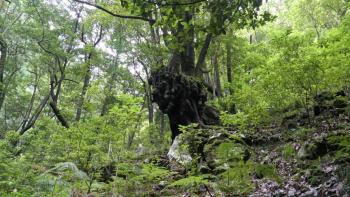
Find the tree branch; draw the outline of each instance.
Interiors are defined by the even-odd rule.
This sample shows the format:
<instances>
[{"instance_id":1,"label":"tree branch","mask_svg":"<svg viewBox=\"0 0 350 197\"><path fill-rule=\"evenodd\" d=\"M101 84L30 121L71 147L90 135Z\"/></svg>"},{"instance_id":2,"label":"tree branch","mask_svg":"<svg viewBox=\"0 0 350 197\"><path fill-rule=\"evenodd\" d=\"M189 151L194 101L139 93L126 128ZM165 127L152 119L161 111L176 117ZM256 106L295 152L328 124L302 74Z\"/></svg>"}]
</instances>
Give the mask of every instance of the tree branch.
<instances>
[{"instance_id":1,"label":"tree branch","mask_svg":"<svg viewBox=\"0 0 350 197\"><path fill-rule=\"evenodd\" d=\"M139 16L122 15L115 13L99 5L92 3L80 0L73 0L73 1L84 4L94 7L115 17L127 19L132 19L146 21L152 23L150 24L154 24L155 22L155 20L150 18L147 18Z\"/></svg>"},{"instance_id":2,"label":"tree branch","mask_svg":"<svg viewBox=\"0 0 350 197\"><path fill-rule=\"evenodd\" d=\"M103 27L101 24L100 29L98 36L98 37L94 43L93 44L95 48L96 46L96 44L97 46L102 39L103 37Z\"/></svg>"},{"instance_id":3,"label":"tree branch","mask_svg":"<svg viewBox=\"0 0 350 197\"><path fill-rule=\"evenodd\" d=\"M196 67L197 72L198 70L202 70L203 65L205 61L205 58L207 54L212 38L212 33L208 33L206 36L203 47L202 48L199 55Z\"/></svg>"},{"instance_id":4,"label":"tree branch","mask_svg":"<svg viewBox=\"0 0 350 197\"><path fill-rule=\"evenodd\" d=\"M45 96L37 108L36 108L35 112L28 121L24 122L23 121L22 129L20 131L20 135L22 135L28 130L33 127L36 121L39 117L41 113L45 107L50 96L49 94L46 96Z\"/></svg>"},{"instance_id":5,"label":"tree branch","mask_svg":"<svg viewBox=\"0 0 350 197\"><path fill-rule=\"evenodd\" d=\"M58 120L61 124L63 126L66 128L69 128L69 125L65 118L63 116L61 112L58 108L56 104L55 105L54 101L50 101L49 104L53 112L57 118Z\"/></svg>"},{"instance_id":6,"label":"tree branch","mask_svg":"<svg viewBox=\"0 0 350 197\"><path fill-rule=\"evenodd\" d=\"M196 4L204 2L208 1L206 0L199 0L191 2L181 3L168 3L164 1L156 2L151 1L153 0L148 0L147 3L154 4L161 7L170 6L184 6ZM163 3L164 2L166 3Z\"/></svg>"}]
</instances>

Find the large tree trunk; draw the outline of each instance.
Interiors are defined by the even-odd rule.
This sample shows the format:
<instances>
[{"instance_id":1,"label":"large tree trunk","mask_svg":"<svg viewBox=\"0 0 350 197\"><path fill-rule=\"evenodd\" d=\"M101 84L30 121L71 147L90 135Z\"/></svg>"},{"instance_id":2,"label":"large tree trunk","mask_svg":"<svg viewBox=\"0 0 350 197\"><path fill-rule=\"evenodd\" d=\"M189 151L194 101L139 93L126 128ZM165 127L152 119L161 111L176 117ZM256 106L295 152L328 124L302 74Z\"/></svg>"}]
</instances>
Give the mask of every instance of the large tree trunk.
<instances>
[{"instance_id":1,"label":"large tree trunk","mask_svg":"<svg viewBox=\"0 0 350 197\"><path fill-rule=\"evenodd\" d=\"M178 129L180 125L188 125L192 123L197 123L202 127L212 124L219 124L218 112L212 107L207 106L205 103L207 99L207 93L205 84L203 78L203 65L205 65L205 60L212 38L212 34L208 33L205 38L196 65L195 58L195 39L194 26L191 26L191 21L193 17L194 10L176 14L182 15L183 22L190 24L190 29L185 29L181 22L178 23L177 29L172 29L171 32L176 38L181 48L172 52L172 56L166 68L152 73L151 75L149 84L152 84L153 88L152 99L153 97L153 102L156 102L163 113L168 115L170 126L172 133L172 140L182 132ZM163 37L168 36L167 30L163 28Z\"/></svg>"},{"instance_id":2,"label":"large tree trunk","mask_svg":"<svg viewBox=\"0 0 350 197\"><path fill-rule=\"evenodd\" d=\"M4 77L4 73L7 56L7 44L6 42L0 34L0 36L0 71L0 110L1 110L5 97L5 90Z\"/></svg>"},{"instance_id":3,"label":"large tree trunk","mask_svg":"<svg viewBox=\"0 0 350 197\"><path fill-rule=\"evenodd\" d=\"M178 37L179 38L186 39L186 41L179 39L179 43L184 43L183 48L183 49L180 53L181 67L181 71L186 74L189 75L194 75L195 73L195 55L194 40L195 36L194 29L193 27L186 33L188 33L186 37L182 36ZM192 18L192 13L188 12L186 12L184 18L185 23L189 23ZM184 33L184 29L183 25L179 22L179 29L178 33Z\"/></svg>"},{"instance_id":4,"label":"large tree trunk","mask_svg":"<svg viewBox=\"0 0 350 197\"><path fill-rule=\"evenodd\" d=\"M152 75L150 83L154 84L153 95L153 101L157 103L161 111L169 116L169 120L172 133L172 140L174 140L176 136L180 134L179 125L188 125L192 123L197 123L204 128L206 125L219 124L218 112L213 108L206 105L207 97L207 92L205 87L202 82L194 80L192 78L179 73L170 72L166 70L155 72Z\"/></svg>"}]
</instances>

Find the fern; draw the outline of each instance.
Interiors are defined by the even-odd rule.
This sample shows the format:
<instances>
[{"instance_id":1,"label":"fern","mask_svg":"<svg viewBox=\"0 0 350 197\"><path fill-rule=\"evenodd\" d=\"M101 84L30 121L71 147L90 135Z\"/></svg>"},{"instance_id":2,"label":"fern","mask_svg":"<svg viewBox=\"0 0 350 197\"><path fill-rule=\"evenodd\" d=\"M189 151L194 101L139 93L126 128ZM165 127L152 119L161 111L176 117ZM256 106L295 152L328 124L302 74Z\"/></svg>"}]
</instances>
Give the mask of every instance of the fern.
<instances>
[{"instance_id":1,"label":"fern","mask_svg":"<svg viewBox=\"0 0 350 197\"><path fill-rule=\"evenodd\" d=\"M254 188L251 175L253 170L253 165L251 161L246 162L248 163L240 162L238 164L233 167L224 172L224 173L220 174L219 188L223 191L230 194L240 195L244 195L250 193Z\"/></svg>"},{"instance_id":2,"label":"fern","mask_svg":"<svg viewBox=\"0 0 350 197\"><path fill-rule=\"evenodd\" d=\"M208 180L201 176L190 176L176 181L171 184L170 186L175 187L194 187L205 184L208 184Z\"/></svg>"},{"instance_id":3,"label":"fern","mask_svg":"<svg viewBox=\"0 0 350 197\"><path fill-rule=\"evenodd\" d=\"M69 172L72 173L73 177L78 179L81 180L90 180L89 176L84 172L78 169L78 168L74 163L70 162L64 162L54 165L56 166L46 171L43 175L49 173L57 174L62 175L67 175Z\"/></svg>"},{"instance_id":4,"label":"fern","mask_svg":"<svg viewBox=\"0 0 350 197\"><path fill-rule=\"evenodd\" d=\"M168 170L161 168L158 167L151 164L147 164L143 165L142 173L147 176L149 180L154 180L154 179L168 176L170 174L169 170Z\"/></svg>"}]
</instances>

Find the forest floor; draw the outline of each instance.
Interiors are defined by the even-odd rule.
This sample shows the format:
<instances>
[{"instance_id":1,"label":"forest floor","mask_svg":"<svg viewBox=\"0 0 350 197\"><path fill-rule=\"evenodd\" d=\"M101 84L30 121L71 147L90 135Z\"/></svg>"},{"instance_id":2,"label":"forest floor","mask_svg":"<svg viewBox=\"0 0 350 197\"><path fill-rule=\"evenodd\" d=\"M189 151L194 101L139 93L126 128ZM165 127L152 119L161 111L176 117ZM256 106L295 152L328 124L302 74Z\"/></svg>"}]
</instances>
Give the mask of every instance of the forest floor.
<instances>
[{"instance_id":1,"label":"forest floor","mask_svg":"<svg viewBox=\"0 0 350 197\"><path fill-rule=\"evenodd\" d=\"M350 192L350 157L348 157L350 150L350 120L348 116L341 115L334 118L328 119L315 119L316 124L311 127L302 127L287 129L282 127L276 128L263 129L249 137L250 161L252 161L254 170L250 171L244 168L235 170L249 171L249 176L239 175L242 180L236 180L233 176L231 184L242 184L242 188L247 187L253 187L249 190L243 189L237 192L237 187L228 187L226 192L223 192L218 185L223 183L217 180L224 178L216 173L208 173L216 178L209 178L209 182L204 182L198 181L197 184L193 184L191 189L184 183L179 190L174 190L168 191L168 187L162 185L175 180L165 179L160 181L160 185L155 185L156 191L155 196L194 196L249 196L253 197L268 196L301 196L305 197L318 196L349 196ZM178 176L172 176L171 179L179 180L180 179L184 180L190 176L179 169L168 165L169 169ZM170 160L164 163L172 163Z\"/></svg>"},{"instance_id":2,"label":"forest floor","mask_svg":"<svg viewBox=\"0 0 350 197\"><path fill-rule=\"evenodd\" d=\"M281 132L278 130L270 130L271 133L265 136L265 141L253 146L254 154L253 160L258 163L270 164L276 168L277 173L280 178L280 183L270 179L261 179L261 177L254 177L253 181L256 187L254 193L249 196L302 196L306 197L313 196L347 196L350 192L350 158L345 155L349 147L349 142L350 130L349 117L342 117L337 119L333 119L331 123L326 121L320 121L317 126L310 128L294 129Z\"/></svg>"}]
</instances>

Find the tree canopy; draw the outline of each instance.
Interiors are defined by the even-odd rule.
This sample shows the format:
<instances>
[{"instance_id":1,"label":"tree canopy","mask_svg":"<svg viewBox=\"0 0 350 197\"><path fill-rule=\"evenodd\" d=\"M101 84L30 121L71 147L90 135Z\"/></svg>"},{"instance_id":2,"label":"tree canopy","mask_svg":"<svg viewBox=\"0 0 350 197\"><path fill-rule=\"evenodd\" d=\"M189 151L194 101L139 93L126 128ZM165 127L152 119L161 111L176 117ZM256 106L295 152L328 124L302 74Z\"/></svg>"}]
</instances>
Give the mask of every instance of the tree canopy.
<instances>
[{"instance_id":1,"label":"tree canopy","mask_svg":"<svg viewBox=\"0 0 350 197\"><path fill-rule=\"evenodd\" d=\"M250 196L262 196L269 194L284 196L318 195L322 196L349 194L350 106L350 2L346 0L269 0L37 0L0 0L0 196L224 196L229 195Z\"/></svg>"}]
</instances>

